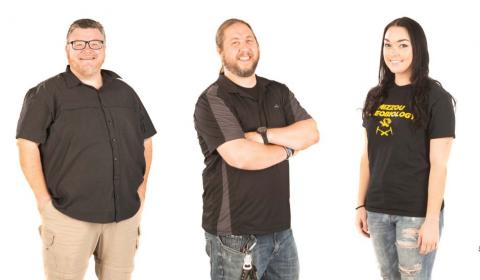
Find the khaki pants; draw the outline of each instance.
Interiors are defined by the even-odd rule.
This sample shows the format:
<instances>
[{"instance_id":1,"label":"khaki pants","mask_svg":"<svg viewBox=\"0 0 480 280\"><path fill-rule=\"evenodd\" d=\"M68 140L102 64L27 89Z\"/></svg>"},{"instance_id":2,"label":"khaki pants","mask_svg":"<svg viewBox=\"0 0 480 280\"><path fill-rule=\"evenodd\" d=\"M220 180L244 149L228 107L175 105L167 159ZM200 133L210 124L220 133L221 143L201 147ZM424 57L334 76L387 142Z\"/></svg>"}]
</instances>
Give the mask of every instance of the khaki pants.
<instances>
[{"instance_id":1,"label":"khaki pants","mask_svg":"<svg viewBox=\"0 0 480 280\"><path fill-rule=\"evenodd\" d=\"M89 258L94 255L96 264L95 269L98 280L130 280L134 265L134 258L138 245L140 230L141 209L132 217L124 221L104 224L84 222L69 217L60 212L49 202L44 208L41 215L43 223L40 228L40 232L43 243L43 253L45 272L48 280L82 280L87 269Z\"/></svg>"}]
</instances>

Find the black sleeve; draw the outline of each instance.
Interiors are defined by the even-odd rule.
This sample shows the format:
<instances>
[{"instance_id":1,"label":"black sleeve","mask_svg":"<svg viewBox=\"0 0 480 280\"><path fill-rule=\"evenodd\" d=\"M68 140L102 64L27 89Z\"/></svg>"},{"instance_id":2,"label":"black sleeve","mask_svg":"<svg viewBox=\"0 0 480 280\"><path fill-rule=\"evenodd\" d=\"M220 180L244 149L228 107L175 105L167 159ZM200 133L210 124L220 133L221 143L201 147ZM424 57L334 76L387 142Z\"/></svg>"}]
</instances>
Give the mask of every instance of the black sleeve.
<instances>
[{"instance_id":1,"label":"black sleeve","mask_svg":"<svg viewBox=\"0 0 480 280\"><path fill-rule=\"evenodd\" d=\"M25 96L23 105L17 126L16 137L26 139L41 144L45 143L48 136L48 130L53 120L54 113L49 101L47 93L44 91L42 86L37 86L37 87L30 89Z\"/></svg>"},{"instance_id":2,"label":"black sleeve","mask_svg":"<svg viewBox=\"0 0 480 280\"><path fill-rule=\"evenodd\" d=\"M287 125L289 125L302 120L310 119L311 117L306 111L300 104L291 91L287 89L288 91L288 95L284 104L284 106L286 114Z\"/></svg>"},{"instance_id":3,"label":"black sleeve","mask_svg":"<svg viewBox=\"0 0 480 280\"><path fill-rule=\"evenodd\" d=\"M448 93L442 92L438 97L432 104L429 122L428 127L428 134L430 139L446 137L455 137L455 116L452 97Z\"/></svg>"},{"instance_id":4,"label":"black sleeve","mask_svg":"<svg viewBox=\"0 0 480 280\"><path fill-rule=\"evenodd\" d=\"M151 137L157 133L157 132L149 116L138 95L136 95L137 100L138 104L138 108L139 112L141 129L143 133L143 138L146 139Z\"/></svg>"},{"instance_id":5,"label":"black sleeve","mask_svg":"<svg viewBox=\"0 0 480 280\"><path fill-rule=\"evenodd\" d=\"M217 147L226 142L237 139L244 138L244 133L237 119L221 98L215 93L216 89L211 87L206 94L202 94L197 102L194 115L195 128L198 134L205 142L210 152L213 152Z\"/></svg>"}]
</instances>

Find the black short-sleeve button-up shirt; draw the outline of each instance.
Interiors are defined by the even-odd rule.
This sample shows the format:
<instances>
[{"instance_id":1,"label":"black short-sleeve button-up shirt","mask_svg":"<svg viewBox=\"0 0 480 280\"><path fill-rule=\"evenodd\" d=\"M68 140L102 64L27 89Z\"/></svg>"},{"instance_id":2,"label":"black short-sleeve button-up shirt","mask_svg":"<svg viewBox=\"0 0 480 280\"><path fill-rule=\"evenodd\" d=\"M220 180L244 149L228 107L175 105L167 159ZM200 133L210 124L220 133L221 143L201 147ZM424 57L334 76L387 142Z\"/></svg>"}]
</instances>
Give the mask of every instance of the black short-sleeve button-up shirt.
<instances>
[{"instance_id":1,"label":"black short-sleeve button-up shirt","mask_svg":"<svg viewBox=\"0 0 480 280\"><path fill-rule=\"evenodd\" d=\"M137 189L142 182L145 169L144 140L154 135L156 131L145 109L135 91L113 72L102 69L103 86L99 89L83 84L67 67L66 71L41 83L27 92L18 123L16 137L39 143L43 170L49 192L56 208L63 213L73 218L85 221L99 223L117 222L131 217L138 211L140 204Z\"/></svg>"}]
</instances>

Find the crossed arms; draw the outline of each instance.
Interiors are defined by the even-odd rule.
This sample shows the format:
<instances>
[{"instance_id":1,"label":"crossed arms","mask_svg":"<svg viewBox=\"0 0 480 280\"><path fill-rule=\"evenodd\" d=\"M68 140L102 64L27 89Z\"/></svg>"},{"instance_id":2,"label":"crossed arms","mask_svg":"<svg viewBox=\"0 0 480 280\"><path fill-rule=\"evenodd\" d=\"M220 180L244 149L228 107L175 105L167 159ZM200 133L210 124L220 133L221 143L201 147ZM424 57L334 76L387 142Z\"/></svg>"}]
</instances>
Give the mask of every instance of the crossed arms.
<instances>
[{"instance_id":1,"label":"crossed arms","mask_svg":"<svg viewBox=\"0 0 480 280\"><path fill-rule=\"evenodd\" d=\"M257 170L264 169L279 163L286 159L285 147L289 147L297 151L303 150L318 142L319 138L319 133L317 129L316 122L310 118L310 119L298 121L288 126L280 128L271 128L267 129L267 137L270 144L264 145L261 135L256 132L249 132L245 133L245 138L228 141L218 146L217 151L228 164L238 169L251 170Z\"/></svg>"}]
</instances>

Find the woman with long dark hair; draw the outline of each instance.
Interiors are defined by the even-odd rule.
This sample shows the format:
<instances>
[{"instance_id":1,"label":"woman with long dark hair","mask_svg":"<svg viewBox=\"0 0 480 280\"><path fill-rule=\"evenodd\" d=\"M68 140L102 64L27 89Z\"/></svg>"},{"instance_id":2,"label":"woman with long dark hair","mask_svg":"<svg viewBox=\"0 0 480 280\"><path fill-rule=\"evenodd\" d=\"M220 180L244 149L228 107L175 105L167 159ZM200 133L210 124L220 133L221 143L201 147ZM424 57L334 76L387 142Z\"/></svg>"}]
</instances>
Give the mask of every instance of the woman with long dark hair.
<instances>
[{"instance_id":1,"label":"woman with long dark hair","mask_svg":"<svg viewBox=\"0 0 480 280\"><path fill-rule=\"evenodd\" d=\"M451 95L436 81L429 77L429 57L426 37L422 28L417 22L406 17L394 20L385 27L382 42L378 85L369 91L363 109L363 125L366 130L365 147L361 162L356 224L361 233L372 239L383 279L430 279L434 260L443 224L443 199L449 154L455 133L454 101Z\"/></svg>"}]
</instances>

